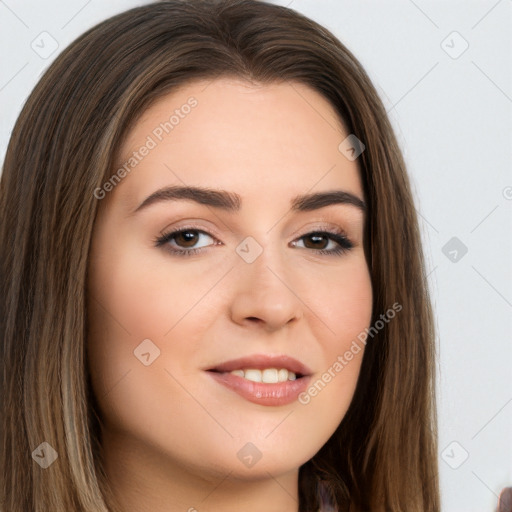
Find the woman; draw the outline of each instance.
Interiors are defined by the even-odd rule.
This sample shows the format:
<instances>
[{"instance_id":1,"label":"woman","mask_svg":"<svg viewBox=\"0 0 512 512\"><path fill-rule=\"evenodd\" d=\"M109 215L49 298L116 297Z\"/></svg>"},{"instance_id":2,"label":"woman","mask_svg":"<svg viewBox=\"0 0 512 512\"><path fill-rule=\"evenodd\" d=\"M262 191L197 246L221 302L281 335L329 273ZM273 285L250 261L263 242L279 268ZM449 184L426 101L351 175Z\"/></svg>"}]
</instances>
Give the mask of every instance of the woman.
<instances>
[{"instance_id":1,"label":"woman","mask_svg":"<svg viewBox=\"0 0 512 512\"><path fill-rule=\"evenodd\" d=\"M418 225L406 170L395 136L373 85L354 56L326 29L290 9L252 0L188 1L170 0L133 9L99 24L80 37L52 64L30 96L13 131L4 165L0 192L2 360L2 510L151 511L197 510L340 511L439 511L434 370L435 338Z\"/></svg>"}]
</instances>

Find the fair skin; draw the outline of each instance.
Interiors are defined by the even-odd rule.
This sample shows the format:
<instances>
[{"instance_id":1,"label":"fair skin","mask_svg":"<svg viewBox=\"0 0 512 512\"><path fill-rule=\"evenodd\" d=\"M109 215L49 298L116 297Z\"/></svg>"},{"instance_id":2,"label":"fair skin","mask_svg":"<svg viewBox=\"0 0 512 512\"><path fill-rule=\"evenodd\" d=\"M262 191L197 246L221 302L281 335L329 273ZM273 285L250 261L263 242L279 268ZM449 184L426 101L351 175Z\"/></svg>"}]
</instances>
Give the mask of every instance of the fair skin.
<instances>
[{"instance_id":1,"label":"fair skin","mask_svg":"<svg viewBox=\"0 0 512 512\"><path fill-rule=\"evenodd\" d=\"M90 253L88 291L88 363L103 422L102 443L107 475L125 512L224 511L296 512L298 508L298 469L328 441L347 411L355 389L363 353L359 351L307 405L296 400L282 405L264 405L250 401L215 381L207 370L226 361L255 354L289 355L309 367L311 383L316 382L371 322L372 286L363 247L364 212L353 204L337 203L309 211L291 211L290 202L296 195L342 190L364 200L357 162L347 159L337 148L346 135L332 107L322 96L304 85L284 83L260 86L227 77L209 82L193 82L154 103L133 126L120 151L119 166L147 141L148 136L192 95L199 102L161 141L157 144L101 202ZM156 201L134 213L135 209L156 190L173 185L209 187L240 195L240 209L234 212L184 199ZM320 254L316 249L331 251L341 246L331 237L315 239L308 234L342 229L354 247L339 254ZM161 351L159 357L146 367L133 352L147 338ZM250 235L263 251L250 264L242 258L236 247ZM249 468L237 454L249 442L262 456ZM155 238L193 223L187 238L177 236L156 247ZM173 255L171 250L200 250L189 258Z\"/></svg>"}]
</instances>

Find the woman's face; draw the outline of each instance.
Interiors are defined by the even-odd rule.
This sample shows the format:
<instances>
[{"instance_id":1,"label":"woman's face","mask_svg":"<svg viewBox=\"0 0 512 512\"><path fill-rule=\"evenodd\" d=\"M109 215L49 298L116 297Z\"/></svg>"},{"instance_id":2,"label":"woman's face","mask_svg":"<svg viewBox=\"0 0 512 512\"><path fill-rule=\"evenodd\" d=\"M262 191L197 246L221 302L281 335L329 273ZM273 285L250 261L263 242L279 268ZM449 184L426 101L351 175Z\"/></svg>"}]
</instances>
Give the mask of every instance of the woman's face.
<instances>
[{"instance_id":1,"label":"woman's face","mask_svg":"<svg viewBox=\"0 0 512 512\"><path fill-rule=\"evenodd\" d=\"M131 457L144 461L136 471L156 464L166 471L216 476L229 474L244 480L292 473L318 451L339 425L352 399L364 350L350 348L371 320L372 288L363 246L364 211L354 203L325 199L297 201L298 196L342 191L364 200L357 164L338 148L346 136L331 105L320 95L304 85L286 83L260 86L225 78L208 82L194 82L156 102L137 122L126 139L113 172L125 166L101 200L91 248L88 287L88 363L103 422L103 443L106 450L123 452L127 465ZM199 187L208 191L182 196L168 187Z\"/></svg>"}]
</instances>

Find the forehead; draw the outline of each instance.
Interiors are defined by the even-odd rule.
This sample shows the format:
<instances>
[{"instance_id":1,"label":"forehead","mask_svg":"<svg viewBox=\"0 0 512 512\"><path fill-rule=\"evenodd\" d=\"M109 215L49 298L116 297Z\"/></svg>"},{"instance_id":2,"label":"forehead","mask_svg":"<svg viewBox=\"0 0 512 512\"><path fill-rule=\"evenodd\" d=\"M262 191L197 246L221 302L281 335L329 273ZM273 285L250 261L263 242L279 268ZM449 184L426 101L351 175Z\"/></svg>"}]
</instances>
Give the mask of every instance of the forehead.
<instances>
[{"instance_id":1,"label":"forehead","mask_svg":"<svg viewBox=\"0 0 512 512\"><path fill-rule=\"evenodd\" d=\"M210 81L198 81L184 86L161 98L144 112L129 132L120 150L114 171L123 167L125 176L114 191L114 195L122 196L124 203L135 208L138 202L158 188L171 185L198 185L235 191L243 197L258 196L261 201L273 201L286 195L292 197L314 187L324 190L337 187L362 196L360 178L357 163L346 158L339 149L339 145L348 135L338 115L329 102L317 92L303 84L287 82L267 84L251 84L234 78L223 78Z\"/></svg>"}]
</instances>

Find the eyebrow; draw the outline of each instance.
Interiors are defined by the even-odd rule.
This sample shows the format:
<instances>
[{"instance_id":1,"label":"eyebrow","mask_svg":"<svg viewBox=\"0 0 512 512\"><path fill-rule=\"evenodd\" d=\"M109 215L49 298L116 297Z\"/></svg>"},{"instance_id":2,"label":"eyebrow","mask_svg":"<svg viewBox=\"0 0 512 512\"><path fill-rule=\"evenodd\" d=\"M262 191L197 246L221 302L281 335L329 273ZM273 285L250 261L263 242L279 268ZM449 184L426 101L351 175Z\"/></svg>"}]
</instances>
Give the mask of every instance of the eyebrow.
<instances>
[{"instance_id":1,"label":"eyebrow","mask_svg":"<svg viewBox=\"0 0 512 512\"><path fill-rule=\"evenodd\" d=\"M241 196L235 193L222 190L193 186L170 186L159 189L147 197L132 213L132 215L154 204L165 201L180 200L190 200L200 204L220 209L229 212L236 212L240 210L242 201ZM344 204L353 206L364 212L366 211L366 205L364 201L355 195L349 192L341 190L332 190L323 192L299 195L291 199L291 210L300 212L316 210L330 205L339 204Z\"/></svg>"}]
</instances>

